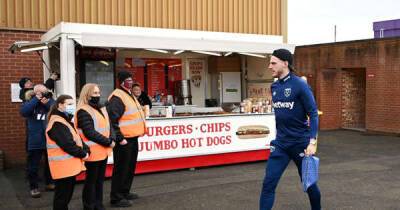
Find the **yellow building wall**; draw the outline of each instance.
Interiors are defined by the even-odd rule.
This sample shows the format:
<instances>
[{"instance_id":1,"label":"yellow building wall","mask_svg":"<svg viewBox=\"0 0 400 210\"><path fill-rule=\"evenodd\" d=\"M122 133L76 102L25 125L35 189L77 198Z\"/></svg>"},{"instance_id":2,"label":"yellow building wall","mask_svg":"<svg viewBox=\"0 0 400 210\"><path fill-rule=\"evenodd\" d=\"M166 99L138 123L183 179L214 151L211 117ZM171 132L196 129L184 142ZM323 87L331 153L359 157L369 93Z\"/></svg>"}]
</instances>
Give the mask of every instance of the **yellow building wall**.
<instances>
[{"instance_id":1,"label":"yellow building wall","mask_svg":"<svg viewBox=\"0 0 400 210\"><path fill-rule=\"evenodd\" d=\"M285 41L287 38L287 0L0 0L0 29L38 30L45 31L62 21L68 22L102 24L147 27L180 29L227 32L273 35L283 35Z\"/></svg>"}]
</instances>

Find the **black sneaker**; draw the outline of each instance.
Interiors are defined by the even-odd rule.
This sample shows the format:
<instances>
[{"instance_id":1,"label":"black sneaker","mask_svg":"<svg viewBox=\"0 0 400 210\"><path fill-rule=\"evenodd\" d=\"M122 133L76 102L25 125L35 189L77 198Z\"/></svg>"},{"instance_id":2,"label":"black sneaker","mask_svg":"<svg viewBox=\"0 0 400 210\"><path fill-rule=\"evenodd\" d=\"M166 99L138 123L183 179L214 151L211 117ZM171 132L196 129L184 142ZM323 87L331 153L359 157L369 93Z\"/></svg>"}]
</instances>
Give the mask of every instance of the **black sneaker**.
<instances>
[{"instance_id":1,"label":"black sneaker","mask_svg":"<svg viewBox=\"0 0 400 210\"><path fill-rule=\"evenodd\" d=\"M41 194L39 190L37 189L32 189L30 192L32 198L40 198L41 196Z\"/></svg>"},{"instance_id":2,"label":"black sneaker","mask_svg":"<svg viewBox=\"0 0 400 210\"><path fill-rule=\"evenodd\" d=\"M132 205L132 204L129 200L123 199L119 200L121 201L111 201L111 207L115 207L115 208L119 207L122 208L127 207L131 207Z\"/></svg>"},{"instance_id":3,"label":"black sneaker","mask_svg":"<svg viewBox=\"0 0 400 210\"><path fill-rule=\"evenodd\" d=\"M139 198L138 194L134 193L130 193L126 195L125 198L125 199L130 200L138 199Z\"/></svg>"}]
</instances>

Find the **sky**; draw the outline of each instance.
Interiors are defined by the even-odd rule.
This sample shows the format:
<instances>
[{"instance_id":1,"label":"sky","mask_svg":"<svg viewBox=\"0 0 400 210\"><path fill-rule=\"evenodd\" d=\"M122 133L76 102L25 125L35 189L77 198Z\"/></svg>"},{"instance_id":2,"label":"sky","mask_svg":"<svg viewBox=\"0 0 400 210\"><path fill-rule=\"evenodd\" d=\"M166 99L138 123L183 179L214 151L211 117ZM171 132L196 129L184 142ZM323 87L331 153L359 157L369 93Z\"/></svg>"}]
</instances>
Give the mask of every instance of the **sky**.
<instances>
[{"instance_id":1,"label":"sky","mask_svg":"<svg viewBox=\"0 0 400 210\"><path fill-rule=\"evenodd\" d=\"M337 28L336 41L343 41L365 39L373 38L373 22L387 20L400 19L400 0L288 0L288 43L298 45L304 45L313 44L334 42L334 24Z\"/></svg>"}]
</instances>

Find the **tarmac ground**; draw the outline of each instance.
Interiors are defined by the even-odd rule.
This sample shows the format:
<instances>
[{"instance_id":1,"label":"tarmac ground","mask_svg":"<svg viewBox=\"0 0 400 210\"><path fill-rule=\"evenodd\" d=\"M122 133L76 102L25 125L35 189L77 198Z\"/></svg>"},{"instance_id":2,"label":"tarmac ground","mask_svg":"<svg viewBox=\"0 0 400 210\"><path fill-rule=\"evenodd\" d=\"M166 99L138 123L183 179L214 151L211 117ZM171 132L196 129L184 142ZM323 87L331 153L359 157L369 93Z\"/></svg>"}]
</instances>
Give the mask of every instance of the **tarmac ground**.
<instances>
[{"instance_id":1,"label":"tarmac ground","mask_svg":"<svg viewBox=\"0 0 400 210\"><path fill-rule=\"evenodd\" d=\"M322 207L327 210L340 209L371 210L400 209L400 137L366 134L362 132L342 130L336 131L324 131L319 133L318 157L320 157L320 178L319 185L322 195ZM265 161L203 168L189 169L139 175L135 177L133 190L141 197L134 201L132 207L126 209L145 210L171 209L242 210L258 209L258 203L265 167ZM0 172L0 209L51 209L53 192L42 192L42 197L37 199L30 198L23 168L15 168ZM281 179L277 189L274 210L295 210L310 209L307 195L302 190L300 180L295 166L292 161ZM82 209L81 195L83 184L77 183L69 209ZM106 179L104 186L104 203L106 208L110 209L109 198L111 179Z\"/></svg>"}]
</instances>

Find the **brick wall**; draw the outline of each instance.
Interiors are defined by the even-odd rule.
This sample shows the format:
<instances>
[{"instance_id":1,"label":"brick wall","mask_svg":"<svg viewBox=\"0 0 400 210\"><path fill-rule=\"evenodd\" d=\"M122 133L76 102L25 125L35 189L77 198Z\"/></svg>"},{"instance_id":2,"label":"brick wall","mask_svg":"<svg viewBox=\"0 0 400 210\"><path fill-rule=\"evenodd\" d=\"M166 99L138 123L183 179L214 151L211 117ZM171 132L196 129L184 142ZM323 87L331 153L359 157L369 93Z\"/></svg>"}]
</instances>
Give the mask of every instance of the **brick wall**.
<instances>
[{"instance_id":1,"label":"brick wall","mask_svg":"<svg viewBox=\"0 0 400 210\"><path fill-rule=\"evenodd\" d=\"M334 69L323 69L318 75L317 84L318 82L316 98L318 104L318 108L324 113L320 117L320 129L335 129L340 128L341 124L341 72Z\"/></svg>"},{"instance_id":2,"label":"brick wall","mask_svg":"<svg viewBox=\"0 0 400 210\"><path fill-rule=\"evenodd\" d=\"M341 110L341 92L342 70L349 69L365 69L365 87L366 91L365 96L365 127L368 131L372 131L392 133L400 133L400 95L398 92L400 88L400 38L389 38L385 39L376 39L334 43L296 47L295 54L295 65L301 74L315 71L316 78L316 95L318 106L325 113L321 116L320 129L337 129L342 127Z\"/></svg>"},{"instance_id":3,"label":"brick wall","mask_svg":"<svg viewBox=\"0 0 400 210\"><path fill-rule=\"evenodd\" d=\"M347 69L342 71L342 84L341 88L342 96L341 94L342 108L342 128L348 128L365 129L365 107L366 103L365 98L365 69Z\"/></svg>"},{"instance_id":4,"label":"brick wall","mask_svg":"<svg viewBox=\"0 0 400 210\"><path fill-rule=\"evenodd\" d=\"M6 166L10 166L24 163L26 158L25 147L25 121L19 114L19 108L22 103L11 103L11 83L18 83L21 77L30 77L33 81L35 83L43 82L42 64L37 54L33 53L19 53L11 54L8 50L12 43L20 40L35 41L39 41L42 33L36 32L10 31L0 30L0 114L0 148L4 153Z\"/></svg>"}]
</instances>

